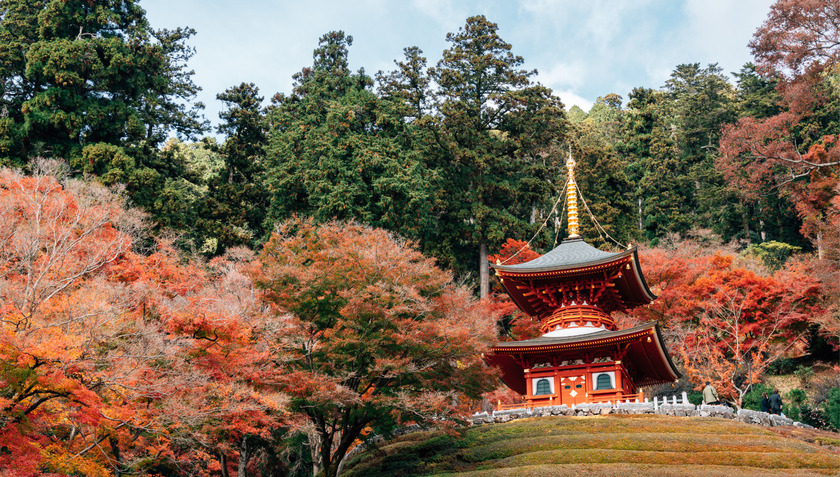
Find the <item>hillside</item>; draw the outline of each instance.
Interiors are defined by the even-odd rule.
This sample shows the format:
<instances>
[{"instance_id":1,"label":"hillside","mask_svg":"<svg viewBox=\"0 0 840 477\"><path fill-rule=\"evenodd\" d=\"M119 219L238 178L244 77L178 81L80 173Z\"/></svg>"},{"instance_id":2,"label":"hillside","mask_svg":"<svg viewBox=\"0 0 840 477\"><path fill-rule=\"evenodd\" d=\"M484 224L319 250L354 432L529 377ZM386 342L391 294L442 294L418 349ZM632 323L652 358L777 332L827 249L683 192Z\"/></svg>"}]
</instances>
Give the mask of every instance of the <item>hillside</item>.
<instances>
[{"instance_id":1,"label":"hillside","mask_svg":"<svg viewBox=\"0 0 840 477\"><path fill-rule=\"evenodd\" d=\"M686 418L652 415L612 415L597 417L530 418L507 423L469 428L458 438L436 431L408 434L352 458L342 476L436 475L495 476L592 475L651 475L664 476L703 475L793 475L827 475L836 475L840 470L840 452L836 447L822 446L783 436L796 432L775 432L765 428L729 420L708 418ZM830 437L822 437L822 444L834 443Z\"/></svg>"}]
</instances>

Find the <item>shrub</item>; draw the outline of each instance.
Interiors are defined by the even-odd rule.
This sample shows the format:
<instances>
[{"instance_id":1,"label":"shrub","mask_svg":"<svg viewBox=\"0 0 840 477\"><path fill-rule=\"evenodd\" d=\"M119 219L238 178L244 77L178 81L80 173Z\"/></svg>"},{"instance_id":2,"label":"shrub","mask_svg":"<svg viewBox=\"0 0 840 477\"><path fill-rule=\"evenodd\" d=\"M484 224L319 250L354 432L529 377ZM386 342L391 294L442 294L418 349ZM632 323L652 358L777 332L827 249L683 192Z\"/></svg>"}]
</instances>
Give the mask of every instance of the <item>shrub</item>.
<instances>
[{"instance_id":1,"label":"shrub","mask_svg":"<svg viewBox=\"0 0 840 477\"><path fill-rule=\"evenodd\" d=\"M792 358L779 358L770 364L767 368L766 372L771 375L780 375L789 374L793 373L796 369L798 363L796 359Z\"/></svg>"},{"instance_id":2,"label":"shrub","mask_svg":"<svg viewBox=\"0 0 840 477\"><path fill-rule=\"evenodd\" d=\"M695 405L699 405L701 404L703 399L703 395L701 391L700 391L695 390L688 393L688 398L689 402Z\"/></svg>"},{"instance_id":3,"label":"shrub","mask_svg":"<svg viewBox=\"0 0 840 477\"><path fill-rule=\"evenodd\" d=\"M742 408L751 410L760 411L760 402L762 397L762 393L766 392L768 396L772 393L773 389L770 385L759 383L753 385L751 390L745 394L742 403Z\"/></svg>"},{"instance_id":4,"label":"shrub","mask_svg":"<svg viewBox=\"0 0 840 477\"><path fill-rule=\"evenodd\" d=\"M804 414L806 414L811 410L807 403L807 396L804 390L798 389L794 389L785 394L785 398L788 403L783 405L783 412L785 416L801 422Z\"/></svg>"},{"instance_id":5,"label":"shrub","mask_svg":"<svg viewBox=\"0 0 840 477\"><path fill-rule=\"evenodd\" d=\"M828 424L835 430L840 430L840 388L833 388L829 393L827 399L822 404L822 406L828 419Z\"/></svg>"},{"instance_id":6,"label":"shrub","mask_svg":"<svg viewBox=\"0 0 840 477\"><path fill-rule=\"evenodd\" d=\"M799 380L802 387L807 387L810 379L815 375L814 370L809 366L799 365L793 373Z\"/></svg>"}]
</instances>

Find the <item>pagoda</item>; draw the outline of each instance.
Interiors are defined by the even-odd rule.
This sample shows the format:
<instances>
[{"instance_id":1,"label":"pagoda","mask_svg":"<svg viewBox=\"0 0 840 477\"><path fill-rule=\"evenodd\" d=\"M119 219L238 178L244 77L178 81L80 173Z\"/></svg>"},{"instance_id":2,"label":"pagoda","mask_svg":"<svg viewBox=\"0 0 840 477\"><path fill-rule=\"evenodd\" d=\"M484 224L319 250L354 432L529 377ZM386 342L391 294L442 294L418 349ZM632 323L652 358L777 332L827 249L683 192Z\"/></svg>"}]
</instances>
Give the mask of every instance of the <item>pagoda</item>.
<instances>
[{"instance_id":1,"label":"pagoda","mask_svg":"<svg viewBox=\"0 0 840 477\"><path fill-rule=\"evenodd\" d=\"M669 356L657 322L652 322L622 330L617 329L612 313L651 303L656 298L645 282L635 247L616 253L599 250L584 242L579 234L576 185L574 175L575 162L570 154L567 164L569 179L566 192L569 235L561 244L546 254L528 262L512 265L494 264L495 274L519 309L540 322L542 336L528 340L497 343L485 356L486 362L500 369L502 380L512 389L523 396L527 406L570 405L641 398L641 387L676 381L680 376Z\"/></svg>"}]
</instances>

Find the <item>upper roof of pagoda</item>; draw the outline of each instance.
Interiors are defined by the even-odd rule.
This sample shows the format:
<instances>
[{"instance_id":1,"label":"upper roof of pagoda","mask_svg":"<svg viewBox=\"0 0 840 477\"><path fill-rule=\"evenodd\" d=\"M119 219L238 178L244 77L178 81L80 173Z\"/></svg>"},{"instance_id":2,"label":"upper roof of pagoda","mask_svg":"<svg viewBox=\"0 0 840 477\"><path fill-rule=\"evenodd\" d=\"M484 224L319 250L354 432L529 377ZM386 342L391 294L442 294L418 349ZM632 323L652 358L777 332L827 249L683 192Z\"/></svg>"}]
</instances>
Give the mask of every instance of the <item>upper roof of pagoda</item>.
<instances>
[{"instance_id":1,"label":"upper roof of pagoda","mask_svg":"<svg viewBox=\"0 0 840 477\"><path fill-rule=\"evenodd\" d=\"M602 251L588 244L580 237L564 239L560 245L544 255L525 263L510 265L490 265L496 269L508 272L543 272L572 269L612 262L616 259L630 254L634 249L618 253Z\"/></svg>"},{"instance_id":2,"label":"upper roof of pagoda","mask_svg":"<svg viewBox=\"0 0 840 477\"><path fill-rule=\"evenodd\" d=\"M606 252L595 248L577 237L564 240L561 244L546 254L528 262L512 265L491 264L511 297L521 310L531 316L539 318L549 317L556 309L576 304L580 305L584 299L589 301L585 304L596 305L607 313L626 310L652 302L656 297L650 290L641 271L636 247L620 252ZM589 291L581 298L582 286Z\"/></svg>"}]
</instances>

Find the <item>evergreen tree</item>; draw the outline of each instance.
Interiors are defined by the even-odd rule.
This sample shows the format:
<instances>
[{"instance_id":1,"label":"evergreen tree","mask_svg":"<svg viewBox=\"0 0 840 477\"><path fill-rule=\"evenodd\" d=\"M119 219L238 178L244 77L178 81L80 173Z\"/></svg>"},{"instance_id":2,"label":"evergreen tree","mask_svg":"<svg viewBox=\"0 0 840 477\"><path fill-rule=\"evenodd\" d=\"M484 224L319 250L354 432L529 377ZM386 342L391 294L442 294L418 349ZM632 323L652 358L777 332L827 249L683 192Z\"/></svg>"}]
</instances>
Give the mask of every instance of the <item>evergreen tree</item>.
<instances>
[{"instance_id":1,"label":"evergreen tree","mask_svg":"<svg viewBox=\"0 0 840 477\"><path fill-rule=\"evenodd\" d=\"M313 216L318 221L355 219L361 222L395 231L409 238L417 238L428 217L428 178L412 139L409 127L402 119L405 109L398 102L382 100L370 89L374 81L362 71L351 73L346 59L353 39L342 32L332 32L323 36L314 52L313 65L294 76L295 86L292 95L275 95L269 116L269 143L267 149L267 185L270 196L267 215L266 230L278 221L296 214Z\"/></svg>"},{"instance_id":2,"label":"evergreen tree","mask_svg":"<svg viewBox=\"0 0 840 477\"><path fill-rule=\"evenodd\" d=\"M190 103L198 90L185 66L193 51L184 43L195 32L191 29L155 30L149 26L144 11L135 0L0 0L0 162L21 165L36 154L65 158L76 171L94 175L105 184L124 183L132 200L148 211L159 226L181 228L194 223L192 207L200 186L190 179L187 164L173 150L161 151L160 146L172 132L188 138L204 130L205 124L199 117L200 103Z\"/></svg>"},{"instance_id":3,"label":"evergreen tree","mask_svg":"<svg viewBox=\"0 0 840 477\"><path fill-rule=\"evenodd\" d=\"M678 164L675 144L670 133L665 112L666 97L663 92L645 88L635 88L629 95L630 99L623 123L623 140L620 146L621 153L627 157L629 178L635 186L633 198L639 229L647 239L656 239L671 231L688 229L691 225L691 220L687 215L685 196L688 186L683 176L678 175Z\"/></svg>"},{"instance_id":4,"label":"evergreen tree","mask_svg":"<svg viewBox=\"0 0 840 477\"><path fill-rule=\"evenodd\" d=\"M258 88L252 83L243 83L220 94L216 98L226 103L228 109L219 114L223 121L218 127L218 132L226 136L225 143L218 149L225 164L217 175L208 181L209 191L202 205L202 213L197 223L198 243L202 252L210 254L221 253L229 247L237 245L253 245L265 235L263 228L268 199L264 184L265 164L265 148L267 144L267 131L262 102L264 98L260 96Z\"/></svg>"},{"instance_id":5,"label":"evergreen tree","mask_svg":"<svg viewBox=\"0 0 840 477\"><path fill-rule=\"evenodd\" d=\"M450 45L435 68L430 69L430 76L440 88L437 108L440 118L434 146L436 154L431 165L440 175L437 216L439 223L436 242L450 244L452 259L465 263L477 264L481 279L481 295L486 296L488 289L487 247L489 243L500 244L508 237L529 235L529 220L535 208L553 194L545 152L548 145L562 137L567 123L562 105L549 89L530 83L535 71L520 69L524 59L511 53L511 46L498 36L498 26L482 16L469 17L464 27L446 36Z\"/></svg>"},{"instance_id":6,"label":"evergreen tree","mask_svg":"<svg viewBox=\"0 0 840 477\"><path fill-rule=\"evenodd\" d=\"M635 221L633 197L634 187L627 176L627 160L616 151L616 144L606 136L604 130L588 118L587 120L573 126L569 135L572 153L576 162L576 178L582 197L579 201L581 234L589 243L609 249L614 249L619 244L626 246L641 235L638 231ZM618 124L607 124L608 129L618 128ZM592 220L592 216L598 222L599 228Z\"/></svg>"},{"instance_id":7,"label":"evergreen tree","mask_svg":"<svg viewBox=\"0 0 840 477\"><path fill-rule=\"evenodd\" d=\"M172 30L152 30L136 0L1 0L0 6L0 108L3 112L0 127L0 156L8 162L21 164L36 154L70 158L81 157L83 147L100 143L124 147L127 154L138 160L150 154L172 132L190 135L203 130L198 115L199 104L186 106L198 91L184 65L193 52L183 43L195 32L187 28Z\"/></svg>"}]
</instances>

